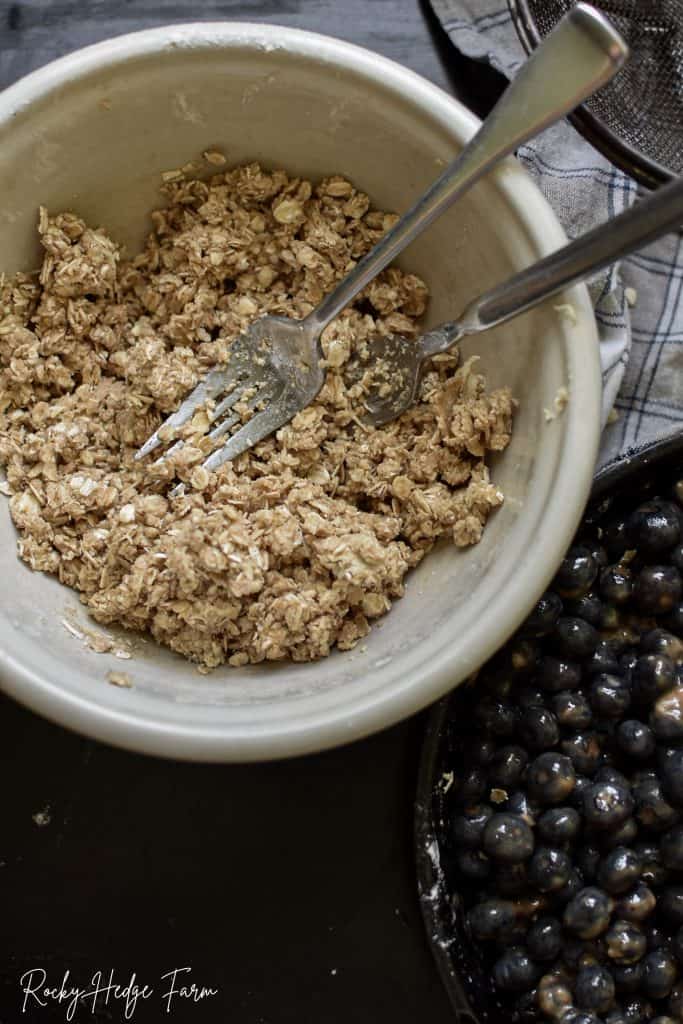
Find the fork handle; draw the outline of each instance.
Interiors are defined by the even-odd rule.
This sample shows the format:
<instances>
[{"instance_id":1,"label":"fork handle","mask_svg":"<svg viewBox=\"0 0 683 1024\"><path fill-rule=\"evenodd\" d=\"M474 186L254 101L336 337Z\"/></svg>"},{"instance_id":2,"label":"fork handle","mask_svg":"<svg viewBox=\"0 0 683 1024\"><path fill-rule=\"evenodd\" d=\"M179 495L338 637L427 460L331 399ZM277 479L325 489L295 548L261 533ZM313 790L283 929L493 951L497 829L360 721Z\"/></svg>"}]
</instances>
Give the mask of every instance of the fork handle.
<instances>
[{"instance_id":1,"label":"fork handle","mask_svg":"<svg viewBox=\"0 0 683 1024\"><path fill-rule=\"evenodd\" d=\"M346 307L367 284L462 194L498 161L567 113L609 80L625 60L629 49L604 17L587 4L579 3L568 12L531 55L473 138L428 190L305 320L318 333Z\"/></svg>"},{"instance_id":2,"label":"fork handle","mask_svg":"<svg viewBox=\"0 0 683 1024\"><path fill-rule=\"evenodd\" d=\"M448 349L463 335L479 333L514 317L619 258L645 246L671 231L680 230L683 223L683 177L679 177L638 202L634 206L510 278L470 303L456 322L443 326L442 342L431 354Z\"/></svg>"}]
</instances>

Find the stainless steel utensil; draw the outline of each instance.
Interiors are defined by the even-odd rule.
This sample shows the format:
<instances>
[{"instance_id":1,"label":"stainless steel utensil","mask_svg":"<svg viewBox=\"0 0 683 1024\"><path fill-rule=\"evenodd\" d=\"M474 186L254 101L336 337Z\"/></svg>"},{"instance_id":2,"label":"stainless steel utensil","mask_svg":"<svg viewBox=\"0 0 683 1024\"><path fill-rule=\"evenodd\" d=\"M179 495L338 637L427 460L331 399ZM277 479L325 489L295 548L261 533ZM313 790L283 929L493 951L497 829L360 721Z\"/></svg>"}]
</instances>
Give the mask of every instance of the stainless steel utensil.
<instances>
[{"instance_id":1,"label":"stainless steel utensil","mask_svg":"<svg viewBox=\"0 0 683 1024\"><path fill-rule=\"evenodd\" d=\"M205 459L204 467L211 470L238 456L287 422L315 398L324 382L320 336L327 325L416 237L497 162L548 125L555 122L611 78L626 58L627 47L606 19L587 4L577 4L537 48L469 144L413 206L318 307L302 321L270 316L258 320L232 343L228 363L209 372L179 407L138 451L135 458L142 458L176 436L200 408L206 408L212 428L208 436L215 443L241 422L233 407L246 401L254 415ZM177 440L162 459L184 442Z\"/></svg>"},{"instance_id":2,"label":"stainless steel utensil","mask_svg":"<svg viewBox=\"0 0 683 1024\"><path fill-rule=\"evenodd\" d=\"M518 315L600 268L683 225L683 178L677 178L613 219L553 253L472 301L458 319L435 328L417 340L395 335L370 341L366 360L368 396L366 400L367 422L375 426L385 424L400 415L415 401L425 363L436 355L448 351L464 336L481 333Z\"/></svg>"}]
</instances>

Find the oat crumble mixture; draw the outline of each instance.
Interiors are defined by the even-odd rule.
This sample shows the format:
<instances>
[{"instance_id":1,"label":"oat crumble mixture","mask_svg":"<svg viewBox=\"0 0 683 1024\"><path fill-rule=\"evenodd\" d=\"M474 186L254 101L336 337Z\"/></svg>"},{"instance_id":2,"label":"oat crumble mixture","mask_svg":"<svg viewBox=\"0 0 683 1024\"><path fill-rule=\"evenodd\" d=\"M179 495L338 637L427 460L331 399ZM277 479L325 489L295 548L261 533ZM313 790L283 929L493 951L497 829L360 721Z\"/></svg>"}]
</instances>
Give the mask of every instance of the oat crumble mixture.
<instances>
[{"instance_id":1,"label":"oat crumble mixture","mask_svg":"<svg viewBox=\"0 0 683 1024\"><path fill-rule=\"evenodd\" d=\"M423 383L420 402L398 420L375 431L362 425L364 384L349 372L367 340L375 333L417 335L428 291L417 276L389 267L323 334L327 379L319 397L287 426L214 474L200 468L207 449L197 422L184 448L161 465L134 463L134 452L207 371L225 359L232 339L263 313L304 317L397 219L370 208L368 197L337 175L315 184L252 164L216 172L208 181L181 172L164 175L165 207L152 214L153 230L141 254L129 260L102 229L91 229L74 213L40 214L39 231L44 253L41 272L0 279L0 465L4 466L20 556L32 569L53 574L77 593L95 621L146 633L205 668L287 658L303 662L354 646L403 593L405 576L445 534L459 546L474 544L503 495L490 481L484 455L507 447L514 405L509 389L488 392L471 359L459 368L455 354L437 358ZM185 481L186 494L170 499L172 481Z\"/></svg>"}]
</instances>

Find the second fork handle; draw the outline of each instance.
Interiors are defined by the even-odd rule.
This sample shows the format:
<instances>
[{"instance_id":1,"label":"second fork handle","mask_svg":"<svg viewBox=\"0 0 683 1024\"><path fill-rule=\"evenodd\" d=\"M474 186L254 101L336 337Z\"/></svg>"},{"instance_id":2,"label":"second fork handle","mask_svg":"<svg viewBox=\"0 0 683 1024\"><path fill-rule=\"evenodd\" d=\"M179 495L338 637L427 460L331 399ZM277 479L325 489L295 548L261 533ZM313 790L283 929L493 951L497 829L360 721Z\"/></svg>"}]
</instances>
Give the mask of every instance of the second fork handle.
<instances>
[{"instance_id":1,"label":"second fork handle","mask_svg":"<svg viewBox=\"0 0 683 1024\"><path fill-rule=\"evenodd\" d=\"M486 330L512 318L623 256L643 247L671 231L679 230L683 224L683 177L665 185L610 221L601 225L492 289L469 304L453 327L454 340L444 347L454 343L455 335L471 334Z\"/></svg>"},{"instance_id":2,"label":"second fork handle","mask_svg":"<svg viewBox=\"0 0 683 1024\"><path fill-rule=\"evenodd\" d=\"M526 141L570 111L612 77L623 62L628 51L621 38L601 14L585 4L580 3L567 13L530 56L475 136L428 190L306 319L318 333L347 306L400 252L491 167Z\"/></svg>"}]
</instances>

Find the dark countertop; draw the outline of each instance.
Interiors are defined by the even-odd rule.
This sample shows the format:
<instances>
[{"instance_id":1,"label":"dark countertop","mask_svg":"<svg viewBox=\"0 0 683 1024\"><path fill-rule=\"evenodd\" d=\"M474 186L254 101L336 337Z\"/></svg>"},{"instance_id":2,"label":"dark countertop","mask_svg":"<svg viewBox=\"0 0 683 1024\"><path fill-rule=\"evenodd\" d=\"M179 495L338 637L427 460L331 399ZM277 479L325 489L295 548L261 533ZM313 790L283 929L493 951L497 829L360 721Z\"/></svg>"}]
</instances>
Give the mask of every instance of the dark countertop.
<instances>
[{"instance_id":1,"label":"dark countertop","mask_svg":"<svg viewBox=\"0 0 683 1024\"><path fill-rule=\"evenodd\" d=\"M1 698L0 735L4 783L0 854L0 1023L66 1021L68 1003L40 1008L31 996L23 1015L19 980L24 971L45 969L48 985L58 986L69 968L72 983L86 988L94 972L116 970L115 982L125 985L135 970L138 984L155 989L126 1019L123 999L81 1005L73 1020L242 1024L413 1024L417 1019L439 1024L454 1020L424 938L415 889L412 844L412 808L424 715L349 748L299 760L252 766L208 766L153 760L80 739ZM325 32L369 47L403 63L483 110L497 85L451 52L428 9L412 0L157 0L28 0L1 4L0 86L75 48L112 35L174 21L233 19L273 22ZM191 966L191 981L220 990L197 1004L175 996L167 1016L162 973ZM32 817L44 810L50 821L39 826Z\"/></svg>"}]
</instances>

